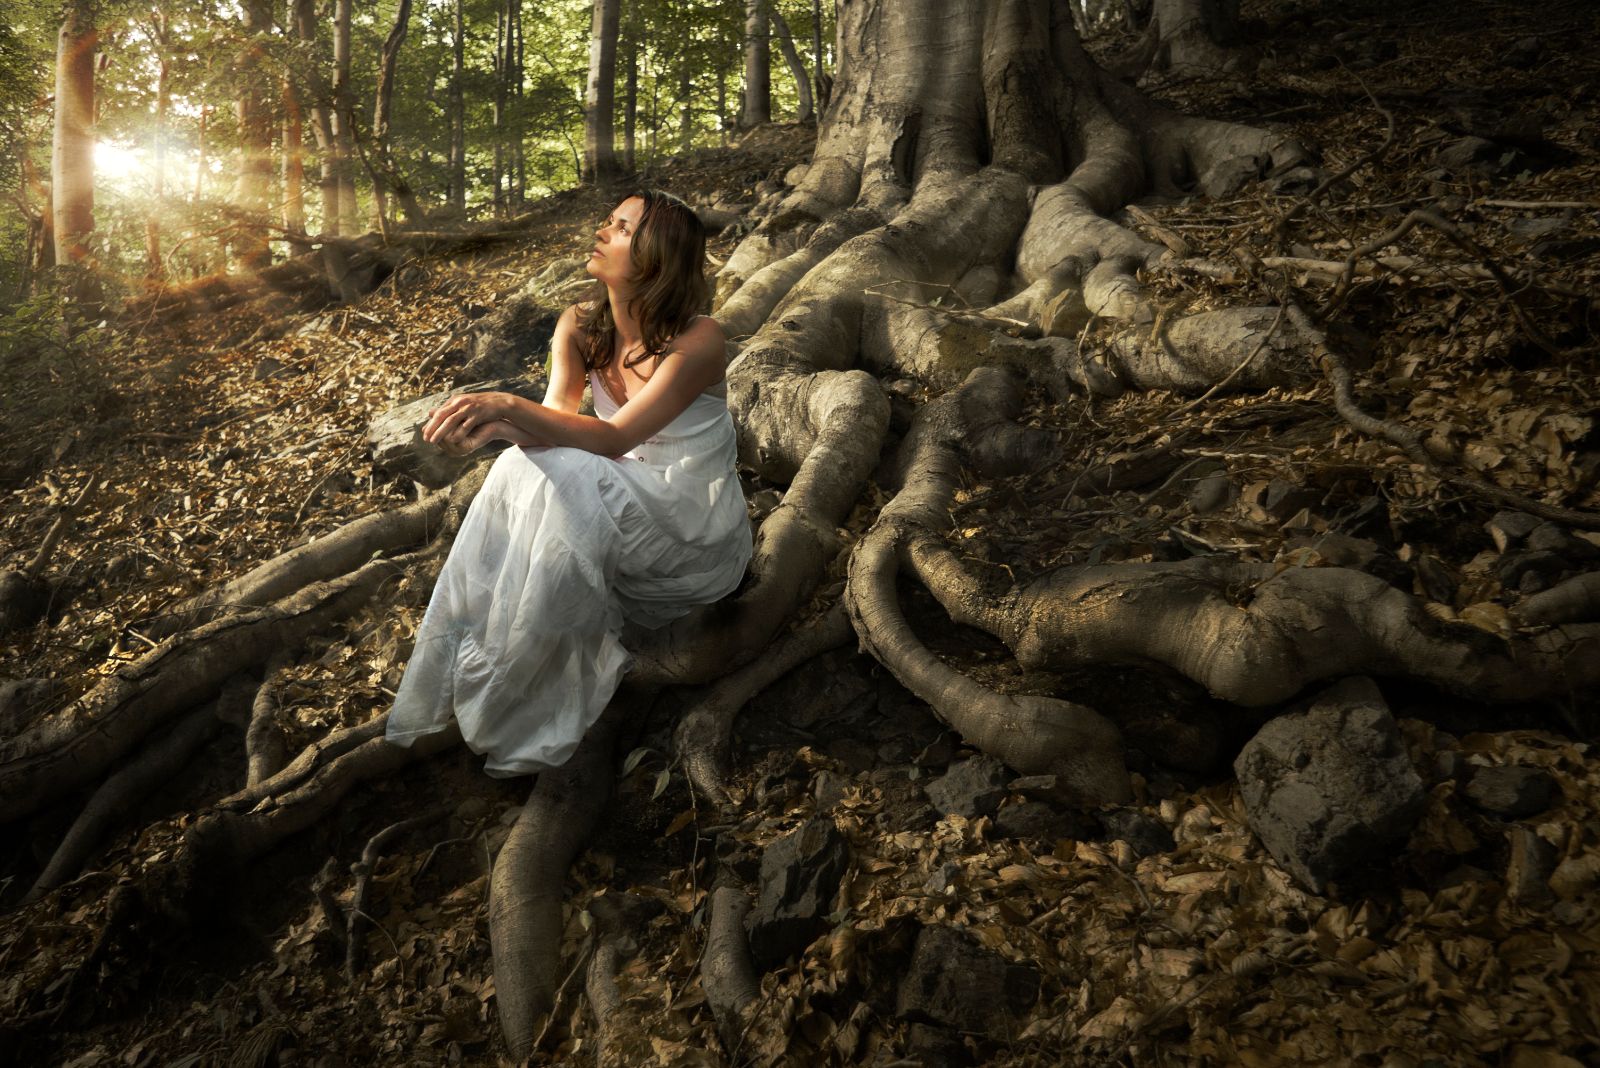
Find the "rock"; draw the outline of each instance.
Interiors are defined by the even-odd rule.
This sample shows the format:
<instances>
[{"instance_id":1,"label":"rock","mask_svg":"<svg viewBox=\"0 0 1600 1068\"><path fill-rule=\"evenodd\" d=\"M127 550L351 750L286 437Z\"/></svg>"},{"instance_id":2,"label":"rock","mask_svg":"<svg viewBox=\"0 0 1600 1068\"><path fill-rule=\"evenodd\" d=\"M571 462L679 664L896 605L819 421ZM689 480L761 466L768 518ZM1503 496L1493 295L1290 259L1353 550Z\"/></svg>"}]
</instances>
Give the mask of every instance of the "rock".
<instances>
[{"instance_id":1,"label":"rock","mask_svg":"<svg viewBox=\"0 0 1600 1068\"><path fill-rule=\"evenodd\" d=\"M1097 814L1108 840L1126 842L1136 859L1171 852L1175 847L1174 838L1170 830L1157 819L1131 808L1123 808Z\"/></svg>"},{"instance_id":2,"label":"rock","mask_svg":"<svg viewBox=\"0 0 1600 1068\"><path fill-rule=\"evenodd\" d=\"M908 1022L930 1023L1000 1039L1015 1034L1016 1018L1026 1013L1036 1001L1041 981L1035 966L1015 964L982 946L977 939L963 930L932 926L923 928L918 935L907 972L897 988L896 1015Z\"/></svg>"},{"instance_id":3,"label":"rock","mask_svg":"<svg viewBox=\"0 0 1600 1068\"><path fill-rule=\"evenodd\" d=\"M407 476L429 489L448 485L470 465L498 454L505 444L493 444L471 457L453 457L421 439L421 430L431 412L450 397L467 392L507 391L541 404L546 387L542 371L530 377L483 382L422 397L380 414L369 424L367 435L372 452L374 468L391 474Z\"/></svg>"},{"instance_id":4,"label":"rock","mask_svg":"<svg viewBox=\"0 0 1600 1068\"><path fill-rule=\"evenodd\" d=\"M1554 522L1546 522L1533 529L1526 538L1526 549L1536 552L1552 552L1583 561L1589 561L1600 557L1600 548L1589 542L1572 534L1568 529Z\"/></svg>"},{"instance_id":5,"label":"rock","mask_svg":"<svg viewBox=\"0 0 1600 1068\"><path fill-rule=\"evenodd\" d=\"M1188 495L1188 503L1195 514L1201 515L1216 511L1229 505L1238 497L1239 489L1226 470L1216 470L1197 480Z\"/></svg>"},{"instance_id":6,"label":"rock","mask_svg":"<svg viewBox=\"0 0 1600 1068\"><path fill-rule=\"evenodd\" d=\"M1470 767L1464 755L1458 751L1449 749L1436 752L1434 760L1436 773L1440 781L1459 781L1465 779L1470 773Z\"/></svg>"},{"instance_id":7,"label":"rock","mask_svg":"<svg viewBox=\"0 0 1600 1068\"><path fill-rule=\"evenodd\" d=\"M1571 567L1567 556L1557 552L1525 549L1512 551L1503 555L1496 564L1495 573L1502 586L1525 593L1535 593L1547 588Z\"/></svg>"},{"instance_id":8,"label":"rock","mask_svg":"<svg viewBox=\"0 0 1600 1068\"><path fill-rule=\"evenodd\" d=\"M829 811L844 795L850 785L850 780L828 769L820 769L813 778L813 792L817 813Z\"/></svg>"},{"instance_id":9,"label":"rock","mask_svg":"<svg viewBox=\"0 0 1600 1068\"><path fill-rule=\"evenodd\" d=\"M750 714L777 721L789 727L810 731L830 722L850 723L867 719L877 702L877 689L866 673L870 670L853 648L833 650L789 673L751 702ZM829 744L829 753L859 771L872 766L874 754L862 743L856 742L868 752L857 749L836 753Z\"/></svg>"},{"instance_id":10,"label":"rock","mask_svg":"<svg viewBox=\"0 0 1600 1068\"><path fill-rule=\"evenodd\" d=\"M1045 803L1037 801L1025 801L1000 808L995 818L994 833L1002 837L1043 839L1047 841L1061 838L1082 839L1094 837L1100 829L1095 820L1086 813L1060 811Z\"/></svg>"},{"instance_id":11,"label":"rock","mask_svg":"<svg viewBox=\"0 0 1600 1068\"><path fill-rule=\"evenodd\" d=\"M1538 518L1524 513L1511 511L1502 511L1494 515L1484 526L1489 533L1498 552L1505 553L1511 548L1519 545L1542 523Z\"/></svg>"},{"instance_id":12,"label":"rock","mask_svg":"<svg viewBox=\"0 0 1600 1068\"><path fill-rule=\"evenodd\" d=\"M987 754L980 754L952 765L946 774L930 781L925 787L928 798L940 815L954 813L970 819L993 813L1006 793L1006 784L1012 777L1011 771L998 759Z\"/></svg>"},{"instance_id":13,"label":"rock","mask_svg":"<svg viewBox=\"0 0 1600 1068\"><path fill-rule=\"evenodd\" d=\"M876 747L860 739L849 737L835 737L827 742L823 751L829 756L840 761L853 774L867 771L873 768L876 762Z\"/></svg>"},{"instance_id":14,"label":"rock","mask_svg":"<svg viewBox=\"0 0 1600 1068\"><path fill-rule=\"evenodd\" d=\"M1322 495L1315 490L1281 479L1272 479L1267 484L1259 500L1259 506L1270 518L1283 522L1290 519L1303 510L1313 509L1320 504Z\"/></svg>"},{"instance_id":15,"label":"rock","mask_svg":"<svg viewBox=\"0 0 1600 1068\"><path fill-rule=\"evenodd\" d=\"M934 896L944 896L953 887L957 886L961 872L960 867L953 863L945 863L932 872L921 888L924 893Z\"/></svg>"},{"instance_id":16,"label":"rock","mask_svg":"<svg viewBox=\"0 0 1600 1068\"><path fill-rule=\"evenodd\" d=\"M1285 554L1299 548L1310 548L1327 565L1363 571L1392 584L1399 584L1409 576L1409 570L1396 556L1370 540L1330 531L1312 536L1293 537L1285 540L1283 547Z\"/></svg>"},{"instance_id":17,"label":"rock","mask_svg":"<svg viewBox=\"0 0 1600 1068\"><path fill-rule=\"evenodd\" d=\"M829 817L812 818L796 830L768 845L761 860L759 894L745 922L752 956L759 972L769 971L800 953L831 925L827 917L850 858L850 845Z\"/></svg>"},{"instance_id":18,"label":"rock","mask_svg":"<svg viewBox=\"0 0 1600 1068\"><path fill-rule=\"evenodd\" d=\"M1279 196L1299 196L1308 193L1322 182L1324 175L1318 170L1308 166L1300 166L1291 169L1269 180L1268 187L1273 194Z\"/></svg>"},{"instance_id":19,"label":"rock","mask_svg":"<svg viewBox=\"0 0 1600 1068\"><path fill-rule=\"evenodd\" d=\"M913 1023L907 1028L906 1037L907 1051L913 1055L915 1062L924 1068L964 1068L974 1062L971 1053L954 1032L946 1028L920 1023Z\"/></svg>"},{"instance_id":20,"label":"rock","mask_svg":"<svg viewBox=\"0 0 1600 1068\"><path fill-rule=\"evenodd\" d=\"M1409 761L1396 724L1375 684L1364 676L1345 679L1316 697L1305 710L1282 715L1267 723L1243 749L1234 764L1250 825L1274 858L1305 887L1319 893L1339 874L1404 841L1424 809L1426 795L1421 781Z\"/></svg>"},{"instance_id":21,"label":"rock","mask_svg":"<svg viewBox=\"0 0 1600 1068\"><path fill-rule=\"evenodd\" d=\"M1509 765L1478 768L1463 790L1463 795L1481 810L1494 815L1515 819L1534 815L1547 810L1560 794L1553 776L1541 769Z\"/></svg>"},{"instance_id":22,"label":"rock","mask_svg":"<svg viewBox=\"0 0 1600 1068\"><path fill-rule=\"evenodd\" d=\"M1417 556L1413 564L1414 573L1423 593L1429 600L1448 605L1453 603L1459 584L1453 572L1436 557L1425 553Z\"/></svg>"},{"instance_id":23,"label":"rock","mask_svg":"<svg viewBox=\"0 0 1600 1068\"><path fill-rule=\"evenodd\" d=\"M919 751L912 759L913 765L920 768L947 768L954 756L958 739L950 732L944 731Z\"/></svg>"},{"instance_id":24,"label":"rock","mask_svg":"<svg viewBox=\"0 0 1600 1068\"><path fill-rule=\"evenodd\" d=\"M1554 896L1548 881L1556 866L1556 852L1553 846L1540 837L1532 828L1518 825L1508 829L1509 855L1506 879L1506 893L1513 902L1524 907L1533 907L1549 903Z\"/></svg>"}]
</instances>

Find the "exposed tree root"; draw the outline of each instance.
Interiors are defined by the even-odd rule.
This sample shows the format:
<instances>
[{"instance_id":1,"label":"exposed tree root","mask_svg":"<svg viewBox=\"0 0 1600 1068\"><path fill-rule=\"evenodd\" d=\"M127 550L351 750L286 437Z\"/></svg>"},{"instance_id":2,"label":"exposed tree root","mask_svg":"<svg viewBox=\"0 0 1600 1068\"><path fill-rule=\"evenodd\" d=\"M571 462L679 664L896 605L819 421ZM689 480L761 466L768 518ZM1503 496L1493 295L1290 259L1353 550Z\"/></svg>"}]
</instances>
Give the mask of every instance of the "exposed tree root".
<instances>
[{"instance_id":1,"label":"exposed tree root","mask_svg":"<svg viewBox=\"0 0 1600 1068\"><path fill-rule=\"evenodd\" d=\"M1600 622L1600 571L1576 576L1549 589L1528 597L1514 609L1514 614L1527 625L1557 625L1582 622Z\"/></svg>"},{"instance_id":2,"label":"exposed tree root","mask_svg":"<svg viewBox=\"0 0 1600 1068\"><path fill-rule=\"evenodd\" d=\"M251 704L248 724L245 731L245 747L247 768L246 787L253 787L276 774L283 767L285 754L283 736L276 720L277 704L278 674L288 662L288 657L280 653L269 660Z\"/></svg>"},{"instance_id":3,"label":"exposed tree root","mask_svg":"<svg viewBox=\"0 0 1600 1068\"><path fill-rule=\"evenodd\" d=\"M726 785L731 773L729 749L734 720L750 700L778 678L824 652L845 644L853 635L842 603L837 603L812 620L787 632L757 659L718 681L681 717L675 735L675 749L683 758L690 785L712 804L721 809L731 802Z\"/></svg>"},{"instance_id":4,"label":"exposed tree root","mask_svg":"<svg viewBox=\"0 0 1600 1068\"><path fill-rule=\"evenodd\" d=\"M214 695L229 676L263 663L275 650L299 645L307 635L359 609L383 583L434 551L425 549L405 557L372 561L336 580L312 584L268 607L246 610L174 638L130 664L120 667L70 706L15 737L0 740L0 823L26 815L98 775L158 726Z\"/></svg>"},{"instance_id":5,"label":"exposed tree root","mask_svg":"<svg viewBox=\"0 0 1600 1068\"><path fill-rule=\"evenodd\" d=\"M861 643L911 691L930 704L942 720L971 743L1025 773L1055 773L1087 803L1124 803L1131 795L1118 729L1090 708L1053 698L995 693L942 661L917 638L899 607L895 585L901 547L920 533L945 528L962 466L956 450L966 431L960 410L967 397L974 407L1015 412L1017 393L1000 370L977 370L962 389L922 408L908 439L904 485L852 553L846 602Z\"/></svg>"},{"instance_id":6,"label":"exposed tree root","mask_svg":"<svg viewBox=\"0 0 1600 1068\"><path fill-rule=\"evenodd\" d=\"M1284 702L1313 682L1358 674L1415 677L1447 691L1492 701L1533 701L1563 697L1600 681L1600 625L1571 626L1507 640L1466 625L1440 623L1425 612L1421 601L1373 576L1344 568L1288 568L1207 558L1168 563L1072 567L997 595L950 550L928 538L915 543L910 556L918 574L955 619L986 630L1007 643L1024 667L1062 672L1116 663L1162 663L1204 686L1218 698L1251 708Z\"/></svg>"},{"instance_id":7,"label":"exposed tree root","mask_svg":"<svg viewBox=\"0 0 1600 1068\"><path fill-rule=\"evenodd\" d=\"M532 792L497 857L491 878L488 914L500 1025L512 1058L521 1061L533 1050L540 1020L552 1011L560 976L566 872L597 825L610 798L613 782L613 749L618 730L638 701L636 694L619 694L587 733L572 757L563 766L539 774Z\"/></svg>"},{"instance_id":8,"label":"exposed tree root","mask_svg":"<svg viewBox=\"0 0 1600 1068\"><path fill-rule=\"evenodd\" d=\"M294 593L315 582L327 581L346 574L380 553L431 540L439 530L452 497L448 490L440 490L408 505L364 516L325 536L296 547L257 566L247 574L207 590L180 605L146 627L143 633L156 640L210 621L225 609L263 606Z\"/></svg>"},{"instance_id":9,"label":"exposed tree root","mask_svg":"<svg viewBox=\"0 0 1600 1068\"><path fill-rule=\"evenodd\" d=\"M132 762L103 780L62 840L23 902L30 902L75 877L105 834L154 789L177 774L193 755L217 730L219 723L214 701L191 712L162 737L145 748Z\"/></svg>"},{"instance_id":10,"label":"exposed tree root","mask_svg":"<svg viewBox=\"0 0 1600 1068\"><path fill-rule=\"evenodd\" d=\"M616 938L602 937L590 962L585 982L585 994L595 1020L598 1048L595 1064L602 1066L616 1063L616 1019L621 1000L616 981L621 953Z\"/></svg>"},{"instance_id":11,"label":"exposed tree root","mask_svg":"<svg viewBox=\"0 0 1600 1068\"><path fill-rule=\"evenodd\" d=\"M351 869L356 878L346 922L344 967L346 976L353 979L364 963L365 947L362 926L368 921L366 899L373 870L384 851L397 839L410 831L433 823L448 815L448 810L441 808L423 815L391 824L372 836L366 844L359 860Z\"/></svg>"},{"instance_id":12,"label":"exposed tree root","mask_svg":"<svg viewBox=\"0 0 1600 1068\"><path fill-rule=\"evenodd\" d=\"M734 1050L750 1018L750 1010L759 995L759 985L743 921L751 906L748 894L741 886L721 885L712 890L707 926L707 945L701 965L701 979L708 1003L714 1013L725 1050Z\"/></svg>"}]
</instances>

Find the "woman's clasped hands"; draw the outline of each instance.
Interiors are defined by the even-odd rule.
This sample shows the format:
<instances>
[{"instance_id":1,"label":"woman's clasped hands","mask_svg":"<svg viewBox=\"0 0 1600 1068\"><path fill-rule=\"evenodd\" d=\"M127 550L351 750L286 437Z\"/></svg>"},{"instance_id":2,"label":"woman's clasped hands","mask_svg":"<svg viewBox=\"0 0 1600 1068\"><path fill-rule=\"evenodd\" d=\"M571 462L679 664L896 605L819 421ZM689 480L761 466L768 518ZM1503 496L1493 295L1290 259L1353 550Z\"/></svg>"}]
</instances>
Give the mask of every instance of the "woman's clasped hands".
<instances>
[{"instance_id":1,"label":"woman's clasped hands","mask_svg":"<svg viewBox=\"0 0 1600 1068\"><path fill-rule=\"evenodd\" d=\"M524 447L546 444L532 434L510 422L507 417L512 409L512 397L495 391L457 394L432 412L422 429L422 438L452 456L466 456L494 440L502 440Z\"/></svg>"}]
</instances>

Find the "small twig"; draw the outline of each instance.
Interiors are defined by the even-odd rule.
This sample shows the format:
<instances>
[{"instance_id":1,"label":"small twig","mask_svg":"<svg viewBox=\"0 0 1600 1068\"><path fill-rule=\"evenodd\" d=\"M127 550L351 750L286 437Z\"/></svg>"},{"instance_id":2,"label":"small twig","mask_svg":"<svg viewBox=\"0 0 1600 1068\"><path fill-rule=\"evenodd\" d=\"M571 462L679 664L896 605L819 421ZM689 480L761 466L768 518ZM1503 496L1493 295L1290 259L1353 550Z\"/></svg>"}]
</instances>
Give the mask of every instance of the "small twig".
<instances>
[{"instance_id":1,"label":"small twig","mask_svg":"<svg viewBox=\"0 0 1600 1068\"><path fill-rule=\"evenodd\" d=\"M1308 208L1329 188L1347 178L1358 170L1381 157L1393 143L1395 132L1394 114L1381 106L1358 74L1348 70L1361 86L1372 106L1384 116L1386 123L1386 132L1382 141L1377 147L1326 179L1298 201L1275 222L1270 235L1274 240L1280 236L1288 225Z\"/></svg>"},{"instance_id":2,"label":"small twig","mask_svg":"<svg viewBox=\"0 0 1600 1068\"><path fill-rule=\"evenodd\" d=\"M445 815L446 811L441 808L417 817L395 823L381 830L369 839L358 862L351 867L356 879L352 900L347 919L345 971L352 978L360 967L363 947L359 921L363 919L374 922L364 911L371 875L384 849L394 840L406 832L431 823Z\"/></svg>"},{"instance_id":3,"label":"small twig","mask_svg":"<svg viewBox=\"0 0 1600 1068\"><path fill-rule=\"evenodd\" d=\"M561 1007L565 993L574 975L584 968L593 954L598 940L597 930L592 930L577 960L569 971L557 990L550 1010L538 1034L533 1041L532 1050L540 1049Z\"/></svg>"},{"instance_id":4,"label":"small twig","mask_svg":"<svg viewBox=\"0 0 1600 1068\"><path fill-rule=\"evenodd\" d=\"M1444 449L1438 456L1426 446L1417 432L1396 422L1371 416L1361 409L1355 398L1353 376L1344 358L1325 341L1318 345L1321 368L1333 387L1335 408L1348 424L1360 432L1396 445L1412 460L1444 481L1454 483L1478 496L1509 508L1548 520L1586 529L1600 529L1600 514L1545 504L1490 482L1464 464L1454 449ZM1291 303L1287 312L1303 329L1314 330L1306 313ZM1456 467L1457 471L1444 470L1446 464Z\"/></svg>"}]
</instances>

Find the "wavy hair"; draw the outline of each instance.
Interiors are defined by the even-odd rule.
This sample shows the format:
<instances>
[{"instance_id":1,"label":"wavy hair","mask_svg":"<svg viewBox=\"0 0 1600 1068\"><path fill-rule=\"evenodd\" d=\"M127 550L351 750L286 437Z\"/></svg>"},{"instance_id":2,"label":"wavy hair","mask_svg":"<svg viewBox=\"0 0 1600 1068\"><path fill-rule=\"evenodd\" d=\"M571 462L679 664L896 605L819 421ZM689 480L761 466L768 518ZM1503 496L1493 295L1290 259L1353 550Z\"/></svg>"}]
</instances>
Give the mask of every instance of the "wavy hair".
<instances>
[{"instance_id":1,"label":"wavy hair","mask_svg":"<svg viewBox=\"0 0 1600 1068\"><path fill-rule=\"evenodd\" d=\"M645 203L639 223L630 243L630 258L635 271L634 289L627 306L640 325L644 350L622 363L630 369L650 357L658 361L665 353L666 343L683 331L696 315L708 310L710 290L705 277L705 230L692 208L677 196L661 190L641 189L625 195L619 203L635 196ZM587 312L579 304L578 321L586 370L599 370L612 362L616 340L616 326L605 283L597 278L586 299L593 309Z\"/></svg>"}]
</instances>

